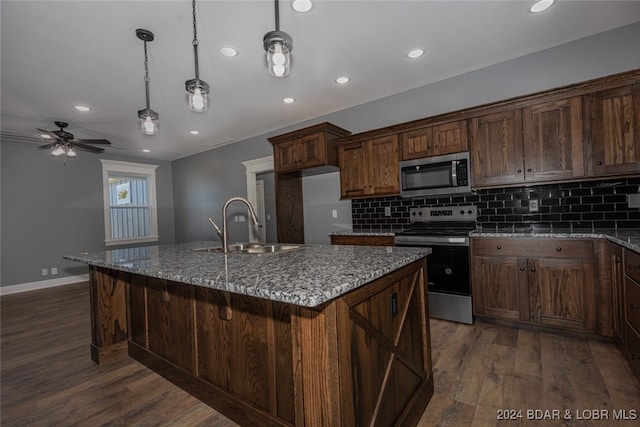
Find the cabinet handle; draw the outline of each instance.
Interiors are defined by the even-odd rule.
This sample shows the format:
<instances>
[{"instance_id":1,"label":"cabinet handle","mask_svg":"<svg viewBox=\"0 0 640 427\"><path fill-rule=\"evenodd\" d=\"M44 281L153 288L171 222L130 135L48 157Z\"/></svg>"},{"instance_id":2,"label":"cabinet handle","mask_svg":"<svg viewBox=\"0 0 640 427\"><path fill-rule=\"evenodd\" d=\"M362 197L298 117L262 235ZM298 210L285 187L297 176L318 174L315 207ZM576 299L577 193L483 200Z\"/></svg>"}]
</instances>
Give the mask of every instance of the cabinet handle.
<instances>
[{"instance_id":1,"label":"cabinet handle","mask_svg":"<svg viewBox=\"0 0 640 427\"><path fill-rule=\"evenodd\" d=\"M601 166L602 165L602 161L598 161L597 160L596 165Z\"/></svg>"},{"instance_id":2,"label":"cabinet handle","mask_svg":"<svg viewBox=\"0 0 640 427\"><path fill-rule=\"evenodd\" d=\"M631 354L631 359L635 361L638 360L640 360L640 355L635 354Z\"/></svg>"},{"instance_id":3,"label":"cabinet handle","mask_svg":"<svg viewBox=\"0 0 640 427\"><path fill-rule=\"evenodd\" d=\"M621 263L621 259L618 257L616 257L616 261L615 259L616 264L620 264Z\"/></svg>"},{"instance_id":4,"label":"cabinet handle","mask_svg":"<svg viewBox=\"0 0 640 427\"><path fill-rule=\"evenodd\" d=\"M640 305L638 305L631 303L633 304L629 304L631 305L629 306L631 310L639 309L640 307Z\"/></svg>"},{"instance_id":5,"label":"cabinet handle","mask_svg":"<svg viewBox=\"0 0 640 427\"><path fill-rule=\"evenodd\" d=\"M524 271L526 269L524 267L520 267L519 269L520 271Z\"/></svg>"},{"instance_id":6,"label":"cabinet handle","mask_svg":"<svg viewBox=\"0 0 640 427\"><path fill-rule=\"evenodd\" d=\"M533 169L529 168L528 167L527 172L532 172L532 170Z\"/></svg>"},{"instance_id":7,"label":"cabinet handle","mask_svg":"<svg viewBox=\"0 0 640 427\"><path fill-rule=\"evenodd\" d=\"M523 170L519 169L517 171L518 174L522 173L522 171Z\"/></svg>"},{"instance_id":8,"label":"cabinet handle","mask_svg":"<svg viewBox=\"0 0 640 427\"><path fill-rule=\"evenodd\" d=\"M562 248L561 247L557 247L556 250L557 252L561 252Z\"/></svg>"},{"instance_id":9,"label":"cabinet handle","mask_svg":"<svg viewBox=\"0 0 640 427\"><path fill-rule=\"evenodd\" d=\"M535 266L534 268L533 266L530 270L531 272L535 272L536 270Z\"/></svg>"},{"instance_id":10,"label":"cabinet handle","mask_svg":"<svg viewBox=\"0 0 640 427\"><path fill-rule=\"evenodd\" d=\"M502 248L499 244L496 248L499 250L503 249Z\"/></svg>"},{"instance_id":11,"label":"cabinet handle","mask_svg":"<svg viewBox=\"0 0 640 427\"><path fill-rule=\"evenodd\" d=\"M632 270L635 269L640 269L640 265L638 265L628 264L628 268Z\"/></svg>"},{"instance_id":12,"label":"cabinet handle","mask_svg":"<svg viewBox=\"0 0 640 427\"><path fill-rule=\"evenodd\" d=\"M395 317L398 313L398 308L397 293L393 292L390 297L390 305L392 317Z\"/></svg>"}]
</instances>

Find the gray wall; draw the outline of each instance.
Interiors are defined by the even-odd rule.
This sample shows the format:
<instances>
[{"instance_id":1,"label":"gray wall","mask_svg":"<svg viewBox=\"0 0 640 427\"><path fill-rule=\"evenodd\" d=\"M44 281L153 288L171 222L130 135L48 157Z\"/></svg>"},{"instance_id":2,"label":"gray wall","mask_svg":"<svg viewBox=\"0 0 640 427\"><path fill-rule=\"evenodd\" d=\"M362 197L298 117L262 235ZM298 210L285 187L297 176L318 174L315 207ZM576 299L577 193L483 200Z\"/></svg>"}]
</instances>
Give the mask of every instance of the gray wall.
<instances>
[{"instance_id":1,"label":"gray wall","mask_svg":"<svg viewBox=\"0 0 640 427\"><path fill-rule=\"evenodd\" d=\"M62 255L104 250L104 229L102 168L99 158L154 164L159 165L156 178L157 182L158 221L161 244L175 241L173 209L172 174L170 163L117 156L107 153L100 156L81 151L76 159L68 159L65 166L63 159L52 158L48 150L38 150L36 144L2 140L1 145L1 197L2 205L1 228L1 285L6 286L87 273L88 269L85 265L62 260ZM58 275L42 276L41 270L57 267Z\"/></svg>"},{"instance_id":2,"label":"gray wall","mask_svg":"<svg viewBox=\"0 0 640 427\"><path fill-rule=\"evenodd\" d=\"M304 177L302 181L303 189L305 243L312 244L330 244L329 233L337 231L352 231L352 213L350 200L340 200L340 180L339 171L325 174ZM333 219L332 210L336 211L337 217Z\"/></svg>"},{"instance_id":3,"label":"gray wall","mask_svg":"<svg viewBox=\"0 0 640 427\"><path fill-rule=\"evenodd\" d=\"M256 181L262 180L264 184L265 210L265 222L264 226L266 231L266 243L277 243L276 205L275 200L275 177L274 172L257 174Z\"/></svg>"}]
</instances>

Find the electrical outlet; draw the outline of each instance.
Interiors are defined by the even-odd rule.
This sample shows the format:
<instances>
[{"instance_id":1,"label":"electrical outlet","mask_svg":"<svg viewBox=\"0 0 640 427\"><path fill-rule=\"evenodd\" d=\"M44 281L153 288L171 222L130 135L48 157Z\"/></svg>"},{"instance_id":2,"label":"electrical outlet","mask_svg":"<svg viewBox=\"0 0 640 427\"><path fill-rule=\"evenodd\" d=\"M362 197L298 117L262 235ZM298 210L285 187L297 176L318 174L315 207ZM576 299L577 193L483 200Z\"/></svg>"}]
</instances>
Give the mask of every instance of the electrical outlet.
<instances>
[{"instance_id":1,"label":"electrical outlet","mask_svg":"<svg viewBox=\"0 0 640 427\"><path fill-rule=\"evenodd\" d=\"M538 212L539 210L539 200L535 199L531 199L533 200L529 200L529 212Z\"/></svg>"},{"instance_id":2,"label":"electrical outlet","mask_svg":"<svg viewBox=\"0 0 640 427\"><path fill-rule=\"evenodd\" d=\"M57 267L52 267L51 270L51 275L55 275L58 274Z\"/></svg>"},{"instance_id":3,"label":"electrical outlet","mask_svg":"<svg viewBox=\"0 0 640 427\"><path fill-rule=\"evenodd\" d=\"M628 204L629 208L640 208L640 194L628 194L627 197Z\"/></svg>"},{"instance_id":4,"label":"electrical outlet","mask_svg":"<svg viewBox=\"0 0 640 427\"><path fill-rule=\"evenodd\" d=\"M391 215L391 207L388 206L384 208L384 214L386 217L390 217Z\"/></svg>"},{"instance_id":5,"label":"electrical outlet","mask_svg":"<svg viewBox=\"0 0 640 427\"><path fill-rule=\"evenodd\" d=\"M332 212L332 218L337 218L338 216L337 209L333 209Z\"/></svg>"},{"instance_id":6,"label":"electrical outlet","mask_svg":"<svg viewBox=\"0 0 640 427\"><path fill-rule=\"evenodd\" d=\"M44 268L43 268L41 272L42 272L42 276L47 276L48 274L48 269Z\"/></svg>"}]
</instances>

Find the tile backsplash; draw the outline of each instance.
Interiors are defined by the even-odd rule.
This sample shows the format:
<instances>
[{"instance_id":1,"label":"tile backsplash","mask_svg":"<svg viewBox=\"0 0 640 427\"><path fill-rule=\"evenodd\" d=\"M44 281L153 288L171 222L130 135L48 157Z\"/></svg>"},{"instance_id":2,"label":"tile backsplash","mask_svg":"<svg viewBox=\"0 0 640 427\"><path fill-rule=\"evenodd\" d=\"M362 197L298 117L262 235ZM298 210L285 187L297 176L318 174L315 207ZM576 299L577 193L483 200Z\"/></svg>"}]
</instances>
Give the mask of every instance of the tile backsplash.
<instances>
[{"instance_id":1,"label":"tile backsplash","mask_svg":"<svg viewBox=\"0 0 640 427\"><path fill-rule=\"evenodd\" d=\"M353 232L401 231L409 227L409 209L416 207L437 207L467 205L475 205L478 209L478 227L484 231L524 232L533 231L545 232L562 229L589 230L601 228L640 228L640 208L629 208L627 195L640 193L640 178L602 180L594 181L479 190L467 195L456 195L427 198L421 197L406 199L399 197L382 197L367 199L355 199L351 202L353 227ZM530 210L530 200L538 200L540 209L536 212ZM385 207L391 207L391 216L385 216Z\"/></svg>"}]
</instances>

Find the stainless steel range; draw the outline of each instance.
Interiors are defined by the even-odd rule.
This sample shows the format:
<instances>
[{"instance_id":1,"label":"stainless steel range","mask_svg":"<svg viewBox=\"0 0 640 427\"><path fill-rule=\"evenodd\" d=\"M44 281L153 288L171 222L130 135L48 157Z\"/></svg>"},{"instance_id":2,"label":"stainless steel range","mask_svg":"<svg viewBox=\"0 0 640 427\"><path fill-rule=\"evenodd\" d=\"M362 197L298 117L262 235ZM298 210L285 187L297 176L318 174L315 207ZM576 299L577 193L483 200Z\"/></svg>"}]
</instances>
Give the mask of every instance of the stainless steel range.
<instances>
[{"instance_id":1,"label":"stainless steel range","mask_svg":"<svg viewBox=\"0 0 640 427\"><path fill-rule=\"evenodd\" d=\"M430 317L472 324L473 318L471 295L471 287L469 241L469 233L476 229L477 210L475 206L459 206L455 207L421 208L410 209L411 229L395 234L395 246L432 247L432 253L427 259L428 288L429 292L429 309Z\"/></svg>"}]
</instances>

